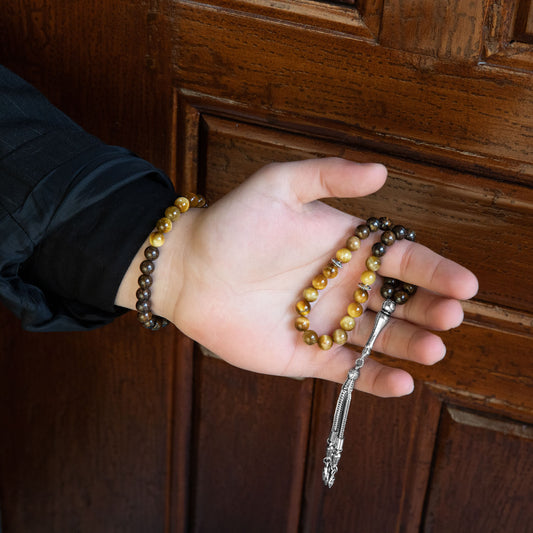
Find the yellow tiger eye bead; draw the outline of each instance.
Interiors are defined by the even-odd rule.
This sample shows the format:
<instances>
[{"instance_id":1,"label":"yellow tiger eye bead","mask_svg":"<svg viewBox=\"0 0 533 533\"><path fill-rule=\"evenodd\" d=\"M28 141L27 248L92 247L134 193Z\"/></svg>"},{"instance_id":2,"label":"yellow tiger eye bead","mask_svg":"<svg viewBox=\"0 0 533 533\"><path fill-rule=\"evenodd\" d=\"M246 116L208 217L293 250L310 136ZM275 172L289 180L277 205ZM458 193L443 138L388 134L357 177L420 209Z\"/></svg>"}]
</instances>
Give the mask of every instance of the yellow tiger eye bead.
<instances>
[{"instance_id":1,"label":"yellow tiger eye bead","mask_svg":"<svg viewBox=\"0 0 533 533\"><path fill-rule=\"evenodd\" d=\"M299 300L296 305L296 309L299 314L303 316L305 316L310 313L311 307L308 301L303 300Z\"/></svg>"},{"instance_id":2,"label":"yellow tiger eye bead","mask_svg":"<svg viewBox=\"0 0 533 533\"><path fill-rule=\"evenodd\" d=\"M178 207L181 213L182 213L186 212L189 208L190 207L190 203L188 199L184 197L179 197L175 200L174 205Z\"/></svg>"},{"instance_id":3,"label":"yellow tiger eye bead","mask_svg":"<svg viewBox=\"0 0 533 533\"><path fill-rule=\"evenodd\" d=\"M309 287L303 290L303 297L306 301L311 302L313 302L317 300L318 296L318 290L313 287Z\"/></svg>"},{"instance_id":4,"label":"yellow tiger eye bead","mask_svg":"<svg viewBox=\"0 0 533 533\"><path fill-rule=\"evenodd\" d=\"M356 236L351 236L346 242L346 248L351 251L357 251L360 247L360 239Z\"/></svg>"},{"instance_id":5,"label":"yellow tiger eye bead","mask_svg":"<svg viewBox=\"0 0 533 533\"><path fill-rule=\"evenodd\" d=\"M324 267L322 272L325 277L329 279L335 278L337 276L338 272L338 268L334 265L330 263Z\"/></svg>"},{"instance_id":6,"label":"yellow tiger eye bead","mask_svg":"<svg viewBox=\"0 0 533 533\"><path fill-rule=\"evenodd\" d=\"M181 212L177 206L174 205L169 207L165 210L165 217L169 219L169 220L173 222L177 220L179 217Z\"/></svg>"},{"instance_id":7,"label":"yellow tiger eye bead","mask_svg":"<svg viewBox=\"0 0 533 533\"><path fill-rule=\"evenodd\" d=\"M162 233L166 233L172 230L172 223L170 219L163 217L158 220L156 224L156 230Z\"/></svg>"},{"instance_id":8,"label":"yellow tiger eye bead","mask_svg":"<svg viewBox=\"0 0 533 533\"><path fill-rule=\"evenodd\" d=\"M359 303L365 303L368 299L369 296L367 291L363 289L359 288L354 292L353 296L354 300Z\"/></svg>"},{"instance_id":9,"label":"yellow tiger eye bead","mask_svg":"<svg viewBox=\"0 0 533 533\"><path fill-rule=\"evenodd\" d=\"M376 278L376 273L370 270L368 270L362 273L360 280L365 285L371 285L375 282Z\"/></svg>"},{"instance_id":10,"label":"yellow tiger eye bead","mask_svg":"<svg viewBox=\"0 0 533 533\"><path fill-rule=\"evenodd\" d=\"M184 196L189 200L190 206L190 207L194 207L192 208L198 207L200 201L200 197L194 193L188 193Z\"/></svg>"},{"instance_id":11,"label":"yellow tiger eye bead","mask_svg":"<svg viewBox=\"0 0 533 533\"><path fill-rule=\"evenodd\" d=\"M347 311L349 316L353 318L356 318L362 315L364 310L362 305L361 304L356 302L353 302L348 305Z\"/></svg>"},{"instance_id":12,"label":"yellow tiger eye bead","mask_svg":"<svg viewBox=\"0 0 533 533\"><path fill-rule=\"evenodd\" d=\"M327 285L327 278L322 274L320 274L314 277L312 281L312 284L314 288L319 290L324 289Z\"/></svg>"},{"instance_id":13,"label":"yellow tiger eye bead","mask_svg":"<svg viewBox=\"0 0 533 533\"><path fill-rule=\"evenodd\" d=\"M306 330L303 335L303 339L306 344L311 345L316 344L318 341L318 336L316 332L312 330Z\"/></svg>"},{"instance_id":14,"label":"yellow tiger eye bead","mask_svg":"<svg viewBox=\"0 0 533 533\"><path fill-rule=\"evenodd\" d=\"M302 331L307 331L310 325L309 319L303 316L301 316L295 319L295 326L297 330Z\"/></svg>"},{"instance_id":15,"label":"yellow tiger eye bead","mask_svg":"<svg viewBox=\"0 0 533 533\"><path fill-rule=\"evenodd\" d=\"M337 344L342 345L346 343L348 338L347 334L344 330L339 328L334 331L332 335L333 341Z\"/></svg>"},{"instance_id":16,"label":"yellow tiger eye bead","mask_svg":"<svg viewBox=\"0 0 533 533\"><path fill-rule=\"evenodd\" d=\"M367 268L371 271L378 271L381 265L381 259L375 256L371 256L367 258L366 263Z\"/></svg>"},{"instance_id":17,"label":"yellow tiger eye bead","mask_svg":"<svg viewBox=\"0 0 533 533\"><path fill-rule=\"evenodd\" d=\"M336 259L342 263L347 263L351 260L352 256L352 255L351 251L347 248L342 248L336 251Z\"/></svg>"},{"instance_id":18,"label":"yellow tiger eye bead","mask_svg":"<svg viewBox=\"0 0 533 533\"><path fill-rule=\"evenodd\" d=\"M328 335L323 335L319 337L318 342L319 347L323 350L328 350L332 347L333 343L332 337Z\"/></svg>"},{"instance_id":19,"label":"yellow tiger eye bead","mask_svg":"<svg viewBox=\"0 0 533 533\"><path fill-rule=\"evenodd\" d=\"M151 245L157 248L160 247L164 244L165 240L164 235L160 232L152 232L149 237L149 241Z\"/></svg>"},{"instance_id":20,"label":"yellow tiger eye bead","mask_svg":"<svg viewBox=\"0 0 533 533\"><path fill-rule=\"evenodd\" d=\"M341 319L340 324L341 328L346 331L351 331L355 326L355 320L353 317L346 315L348 316L345 316Z\"/></svg>"}]
</instances>

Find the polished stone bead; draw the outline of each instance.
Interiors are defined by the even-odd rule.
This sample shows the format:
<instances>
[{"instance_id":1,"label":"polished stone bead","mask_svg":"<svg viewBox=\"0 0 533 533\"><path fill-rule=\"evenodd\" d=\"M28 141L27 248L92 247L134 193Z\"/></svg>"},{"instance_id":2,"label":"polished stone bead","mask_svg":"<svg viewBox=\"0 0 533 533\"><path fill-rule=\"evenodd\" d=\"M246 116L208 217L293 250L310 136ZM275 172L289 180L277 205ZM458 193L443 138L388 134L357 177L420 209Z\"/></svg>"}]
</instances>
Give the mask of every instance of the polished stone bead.
<instances>
[{"instance_id":1,"label":"polished stone bead","mask_svg":"<svg viewBox=\"0 0 533 533\"><path fill-rule=\"evenodd\" d=\"M375 217L371 217L367 219L366 223L369 228L371 232L375 232L379 230L380 229L380 225L379 221L380 220Z\"/></svg>"},{"instance_id":2,"label":"polished stone bead","mask_svg":"<svg viewBox=\"0 0 533 533\"><path fill-rule=\"evenodd\" d=\"M143 274L152 274L155 269L155 265L153 261L149 260L144 260L146 261L141 262L140 269Z\"/></svg>"},{"instance_id":3,"label":"polished stone bead","mask_svg":"<svg viewBox=\"0 0 533 533\"><path fill-rule=\"evenodd\" d=\"M409 240L414 242L416 239L416 233L414 230L410 230L408 229L405 236L405 239Z\"/></svg>"},{"instance_id":4,"label":"polished stone bead","mask_svg":"<svg viewBox=\"0 0 533 533\"><path fill-rule=\"evenodd\" d=\"M165 211L165 217L169 219L169 220L173 222L177 220L180 216L181 213L178 207L174 205L168 207Z\"/></svg>"},{"instance_id":5,"label":"polished stone bead","mask_svg":"<svg viewBox=\"0 0 533 533\"><path fill-rule=\"evenodd\" d=\"M366 224L360 224L355 230L355 236L359 237L360 239L364 239L368 238L370 234L370 230Z\"/></svg>"},{"instance_id":6,"label":"polished stone bead","mask_svg":"<svg viewBox=\"0 0 533 533\"><path fill-rule=\"evenodd\" d=\"M303 297L306 301L311 302L313 302L317 300L319 292L313 287L307 287L303 292Z\"/></svg>"},{"instance_id":7,"label":"polished stone bead","mask_svg":"<svg viewBox=\"0 0 533 533\"><path fill-rule=\"evenodd\" d=\"M188 199L182 196L180 197L179 197L175 200L174 205L178 207L181 213L182 213L186 212L189 208L190 207L190 203Z\"/></svg>"},{"instance_id":8,"label":"polished stone bead","mask_svg":"<svg viewBox=\"0 0 533 533\"><path fill-rule=\"evenodd\" d=\"M319 290L320 290L324 289L327 285L327 279L323 274L319 274L313 278L312 283L313 287Z\"/></svg>"},{"instance_id":9,"label":"polished stone bead","mask_svg":"<svg viewBox=\"0 0 533 533\"><path fill-rule=\"evenodd\" d=\"M362 303L360 304L365 303L368 299L369 295L367 291L361 288L359 288L354 292L353 297L355 301L355 302Z\"/></svg>"},{"instance_id":10,"label":"polished stone bead","mask_svg":"<svg viewBox=\"0 0 533 533\"><path fill-rule=\"evenodd\" d=\"M145 249L144 254L145 258L152 261L156 260L159 256L159 251L156 247L150 246L149 246Z\"/></svg>"},{"instance_id":11,"label":"polished stone bead","mask_svg":"<svg viewBox=\"0 0 533 533\"><path fill-rule=\"evenodd\" d=\"M361 275L360 281L365 285L371 285L375 282L376 278L376 276L375 272L368 270L364 272Z\"/></svg>"},{"instance_id":12,"label":"polished stone bead","mask_svg":"<svg viewBox=\"0 0 533 533\"><path fill-rule=\"evenodd\" d=\"M311 345L316 344L318 341L318 336L316 332L312 330L306 330L303 335L303 339L306 344Z\"/></svg>"},{"instance_id":13,"label":"polished stone bead","mask_svg":"<svg viewBox=\"0 0 533 533\"><path fill-rule=\"evenodd\" d=\"M406 303L409 298L409 296L405 291L401 290L396 290L394 293L393 298L396 303L397 304L402 305Z\"/></svg>"},{"instance_id":14,"label":"polished stone bead","mask_svg":"<svg viewBox=\"0 0 533 533\"><path fill-rule=\"evenodd\" d=\"M381 288L380 291L381 296L385 299L390 299L393 297L395 289L394 286L388 283L384 283Z\"/></svg>"},{"instance_id":15,"label":"polished stone bead","mask_svg":"<svg viewBox=\"0 0 533 533\"><path fill-rule=\"evenodd\" d=\"M198 205L200 201L200 197L194 193L188 193L184 196L189 200L190 204L190 207L194 207L192 208L198 207Z\"/></svg>"},{"instance_id":16,"label":"polished stone bead","mask_svg":"<svg viewBox=\"0 0 533 533\"><path fill-rule=\"evenodd\" d=\"M172 223L170 219L166 217L162 217L157 221L156 226L156 230L159 232L164 233L168 233L172 228Z\"/></svg>"},{"instance_id":17,"label":"polished stone bead","mask_svg":"<svg viewBox=\"0 0 533 533\"><path fill-rule=\"evenodd\" d=\"M333 341L337 344L342 345L346 343L348 339L347 333L343 329L339 328L334 331L332 335Z\"/></svg>"},{"instance_id":18,"label":"polished stone bead","mask_svg":"<svg viewBox=\"0 0 533 533\"><path fill-rule=\"evenodd\" d=\"M396 241L396 237L393 231L391 230L386 230L381 236L381 241L384 245L389 246L390 246Z\"/></svg>"},{"instance_id":19,"label":"polished stone bead","mask_svg":"<svg viewBox=\"0 0 533 533\"><path fill-rule=\"evenodd\" d=\"M355 326L355 319L349 315L345 315L340 321L340 325L343 330L347 331L351 331Z\"/></svg>"},{"instance_id":20,"label":"polished stone bead","mask_svg":"<svg viewBox=\"0 0 533 533\"><path fill-rule=\"evenodd\" d=\"M332 347L333 343L332 337L328 335L323 335L319 337L318 342L319 347L323 350L328 350Z\"/></svg>"},{"instance_id":21,"label":"polished stone bead","mask_svg":"<svg viewBox=\"0 0 533 533\"><path fill-rule=\"evenodd\" d=\"M404 291L410 296L414 295L417 290L417 286L409 283L404 283L402 286L402 290Z\"/></svg>"},{"instance_id":22,"label":"polished stone bead","mask_svg":"<svg viewBox=\"0 0 533 533\"><path fill-rule=\"evenodd\" d=\"M150 321L152 318L152 313L149 311L145 311L147 312L138 313L137 315L138 321L142 323L146 323Z\"/></svg>"},{"instance_id":23,"label":"polished stone bead","mask_svg":"<svg viewBox=\"0 0 533 533\"><path fill-rule=\"evenodd\" d=\"M196 206L197 208L207 207L207 203L206 199L202 196L200 195L198 195L198 202Z\"/></svg>"},{"instance_id":24,"label":"polished stone bead","mask_svg":"<svg viewBox=\"0 0 533 533\"><path fill-rule=\"evenodd\" d=\"M151 291L147 288L138 288L136 292L136 296L138 300L142 301L143 300L149 300L151 297Z\"/></svg>"},{"instance_id":25,"label":"polished stone bead","mask_svg":"<svg viewBox=\"0 0 533 533\"><path fill-rule=\"evenodd\" d=\"M295 326L297 330L302 331L307 331L310 325L309 319L303 316L301 316L295 319Z\"/></svg>"},{"instance_id":26,"label":"polished stone bead","mask_svg":"<svg viewBox=\"0 0 533 533\"><path fill-rule=\"evenodd\" d=\"M299 300L296 305L296 309L299 314L303 316L305 316L310 313L311 307L308 301L303 300Z\"/></svg>"},{"instance_id":27,"label":"polished stone bead","mask_svg":"<svg viewBox=\"0 0 533 533\"><path fill-rule=\"evenodd\" d=\"M360 247L360 239L356 236L352 236L346 240L346 248L353 252L353 251L357 251Z\"/></svg>"},{"instance_id":28,"label":"polished stone bead","mask_svg":"<svg viewBox=\"0 0 533 533\"><path fill-rule=\"evenodd\" d=\"M378 271L381 265L381 261L379 257L373 256L369 256L366 261L366 265L367 269L374 272Z\"/></svg>"},{"instance_id":29,"label":"polished stone bead","mask_svg":"<svg viewBox=\"0 0 533 533\"><path fill-rule=\"evenodd\" d=\"M376 242L372 247L372 254L376 257L381 257L386 254L387 249L385 245L381 242Z\"/></svg>"},{"instance_id":30,"label":"polished stone bead","mask_svg":"<svg viewBox=\"0 0 533 533\"><path fill-rule=\"evenodd\" d=\"M338 274L338 269L334 264L330 263L324 267L322 271L323 275L327 278L330 279L335 278Z\"/></svg>"},{"instance_id":31,"label":"polished stone bead","mask_svg":"<svg viewBox=\"0 0 533 533\"><path fill-rule=\"evenodd\" d=\"M352 256L352 254L350 250L346 248L342 248L336 251L336 259L342 263L347 263L351 260Z\"/></svg>"},{"instance_id":32,"label":"polished stone bead","mask_svg":"<svg viewBox=\"0 0 533 533\"><path fill-rule=\"evenodd\" d=\"M381 217L379 220L380 225L380 229L383 231L385 231L389 230L392 226L392 221L387 217Z\"/></svg>"},{"instance_id":33,"label":"polished stone bead","mask_svg":"<svg viewBox=\"0 0 533 533\"><path fill-rule=\"evenodd\" d=\"M142 274L138 279L139 288L144 289L148 288L152 285L153 281L152 277L149 275Z\"/></svg>"},{"instance_id":34,"label":"polished stone bead","mask_svg":"<svg viewBox=\"0 0 533 533\"><path fill-rule=\"evenodd\" d=\"M145 313L150 311L150 305L149 301L145 300L138 300L136 304L136 310L140 313Z\"/></svg>"},{"instance_id":35,"label":"polished stone bead","mask_svg":"<svg viewBox=\"0 0 533 533\"><path fill-rule=\"evenodd\" d=\"M349 316L353 318L356 318L362 315L364 311L363 307L360 303L356 302L351 302L348 306L347 311Z\"/></svg>"},{"instance_id":36,"label":"polished stone bead","mask_svg":"<svg viewBox=\"0 0 533 533\"><path fill-rule=\"evenodd\" d=\"M392 229L395 235L397 240L401 240L405 238L407 232L404 226L400 225L395 225Z\"/></svg>"},{"instance_id":37,"label":"polished stone bead","mask_svg":"<svg viewBox=\"0 0 533 533\"><path fill-rule=\"evenodd\" d=\"M149 239L150 245L157 248L162 246L164 244L165 240L163 233L159 232L151 232Z\"/></svg>"}]
</instances>

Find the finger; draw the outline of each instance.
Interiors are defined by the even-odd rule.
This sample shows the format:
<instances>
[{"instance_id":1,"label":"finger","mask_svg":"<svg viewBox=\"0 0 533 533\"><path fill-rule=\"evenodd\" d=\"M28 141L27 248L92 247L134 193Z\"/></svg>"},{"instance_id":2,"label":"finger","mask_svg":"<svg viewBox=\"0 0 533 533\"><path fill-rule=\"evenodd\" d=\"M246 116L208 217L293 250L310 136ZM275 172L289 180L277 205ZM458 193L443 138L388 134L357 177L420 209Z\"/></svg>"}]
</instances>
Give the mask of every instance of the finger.
<instances>
[{"instance_id":1,"label":"finger","mask_svg":"<svg viewBox=\"0 0 533 533\"><path fill-rule=\"evenodd\" d=\"M402 305L397 305L394 314L394 318L403 319L428 329L439 331L445 331L457 327L462 323L464 316L463 308L458 300L440 296L432 292L419 288L415 294L411 296L406 304ZM382 282L376 282L370 294L368 304L368 308L376 312L380 310L383 303L383 298L380 293Z\"/></svg>"},{"instance_id":2,"label":"finger","mask_svg":"<svg viewBox=\"0 0 533 533\"><path fill-rule=\"evenodd\" d=\"M409 373L403 370L385 366L372 359L367 359L355 386L358 390L382 397L397 397L406 395L411 393L414 387L414 382ZM345 381L349 369L353 367L355 361L360 354L346 346L331 349L327 353L317 349L314 355L309 354L308 364L315 363L311 376L340 383Z\"/></svg>"},{"instance_id":3,"label":"finger","mask_svg":"<svg viewBox=\"0 0 533 533\"><path fill-rule=\"evenodd\" d=\"M445 356L446 348L441 338L437 335L406 321L393 318L377 338L374 349L387 355L397 358L407 360L426 365L432 365L441 360ZM370 334L374 325L375 313L368 312L356 321L356 327L349 333L348 342L360 346L364 345Z\"/></svg>"},{"instance_id":4,"label":"finger","mask_svg":"<svg viewBox=\"0 0 533 533\"><path fill-rule=\"evenodd\" d=\"M296 201L303 204L324 198L330 198L334 197L345 198L365 196L379 190L386 181L387 171L382 164L361 164L338 158L324 158L292 162L284 165L289 187Z\"/></svg>"},{"instance_id":5,"label":"finger","mask_svg":"<svg viewBox=\"0 0 533 533\"><path fill-rule=\"evenodd\" d=\"M417 285L444 296L461 300L472 298L478 292L478 280L472 272L455 262L445 258L421 244L405 241L401 241L392 247L382 262L382 266L379 272L382 275L397 278Z\"/></svg>"}]
</instances>

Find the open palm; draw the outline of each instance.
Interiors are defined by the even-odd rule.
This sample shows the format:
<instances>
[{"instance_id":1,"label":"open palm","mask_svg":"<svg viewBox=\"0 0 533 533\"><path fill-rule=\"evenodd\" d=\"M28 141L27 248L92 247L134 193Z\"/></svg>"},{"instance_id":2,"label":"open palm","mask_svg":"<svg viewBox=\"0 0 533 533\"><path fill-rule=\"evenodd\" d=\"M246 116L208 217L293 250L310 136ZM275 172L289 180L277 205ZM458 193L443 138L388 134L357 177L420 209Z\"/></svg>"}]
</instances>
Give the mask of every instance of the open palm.
<instances>
[{"instance_id":1,"label":"open palm","mask_svg":"<svg viewBox=\"0 0 533 533\"><path fill-rule=\"evenodd\" d=\"M315 377L342 382L358 354L348 345L335 345L328 351L303 343L301 334L294 329L295 304L304 289L353 232L361 221L317 201L321 198L365 196L379 189L386 179L386 170L380 165L361 165L334 158L270 165L262 169L240 186L208 209L189 214L194 218L187 240L187 258L183 261L182 288L176 302L173 320L181 330L233 365L257 372L288 376ZM403 240L396 243L385 256L379 273L419 285L419 291L407 305L398 307L394 318L376 344L376 349L387 354L430 365L444 357L445 349L440 338L427 330L445 330L460 324L464 315L458 300L472 297L477 290L477 279L468 270L418 244ZM309 316L312 328L319 333L330 333L336 328L349 303L375 239L365 240L350 262L321 294ZM381 396L397 396L409 393L413 385L411 376L402 370L390 368L369 359L357 384L359 389ZM365 312L349 335L349 344L363 345L372 327L374 317L382 302L376 282Z\"/></svg>"}]
</instances>

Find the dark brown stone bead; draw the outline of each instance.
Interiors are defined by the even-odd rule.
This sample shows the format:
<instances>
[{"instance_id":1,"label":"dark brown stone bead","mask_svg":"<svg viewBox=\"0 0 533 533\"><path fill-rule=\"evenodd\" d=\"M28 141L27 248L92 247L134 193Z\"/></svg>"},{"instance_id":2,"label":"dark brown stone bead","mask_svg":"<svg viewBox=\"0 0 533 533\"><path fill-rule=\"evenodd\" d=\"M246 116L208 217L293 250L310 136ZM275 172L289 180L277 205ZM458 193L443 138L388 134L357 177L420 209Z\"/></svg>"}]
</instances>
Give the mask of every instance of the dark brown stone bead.
<instances>
[{"instance_id":1,"label":"dark brown stone bead","mask_svg":"<svg viewBox=\"0 0 533 533\"><path fill-rule=\"evenodd\" d=\"M387 217L381 217L379 220L380 225L380 229L383 231L387 231L387 230L391 229L392 225L392 221Z\"/></svg>"},{"instance_id":2,"label":"dark brown stone bead","mask_svg":"<svg viewBox=\"0 0 533 533\"><path fill-rule=\"evenodd\" d=\"M413 242L416 240L416 232L413 230L409 230L409 228L406 232L405 238L410 241L414 241Z\"/></svg>"},{"instance_id":3,"label":"dark brown stone bead","mask_svg":"<svg viewBox=\"0 0 533 533\"><path fill-rule=\"evenodd\" d=\"M417 290L417 286L412 284L406 283L405 282L402 286L402 290L404 291L410 296L414 295Z\"/></svg>"},{"instance_id":4,"label":"dark brown stone bead","mask_svg":"<svg viewBox=\"0 0 533 533\"><path fill-rule=\"evenodd\" d=\"M141 301L145 300L149 300L151 296L151 291L147 288L139 288L136 293L136 295L137 299Z\"/></svg>"},{"instance_id":5,"label":"dark brown stone bead","mask_svg":"<svg viewBox=\"0 0 533 533\"><path fill-rule=\"evenodd\" d=\"M145 323L149 322L152 318L152 313L149 311L145 311L147 312L139 312L137 315L138 321L144 324Z\"/></svg>"},{"instance_id":6,"label":"dark brown stone bead","mask_svg":"<svg viewBox=\"0 0 533 533\"><path fill-rule=\"evenodd\" d=\"M399 287L401 282L397 279L393 278L384 278L384 283L386 283L391 285L394 287Z\"/></svg>"},{"instance_id":7,"label":"dark brown stone bead","mask_svg":"<svg viewBox=\"0 0 533 533\"><path fill-rule=\"evenodd\" d=\"M365 224L361 224L356 228L355 233L356 236L361 239L365 239L369 237L370 233L370 231L369 227Z\"/></svg>"},{"instance_id":8,"label":"dark brown stone bead","mask_svg":"<svg viewBox=\"0 0 533 533\"><path fill-rule=\"evenodd\" d=\"M380 229L380 225L379 221L380 220L375 217L372 217L368 218L366 223L371 232L375 232L379 230Z\"/></svg>"},{"instance_id":9,"label":"dark brown stone bead","mask_svg":"<svg viewBox=\"0 0 533 533\"><path fill-rule=\"evenodd\" d=\"M159 255L159 252L157 248L152 246L149 246L145 249L144 254L146 258L147 259L153 261L157 259Z\"/></svg>"},{"instance_id":10,"label":"dark brown stone bead","mask_svg":"<svg viewBox=\"0 0 533 533\"><path fill-rule=\"evenodd\" d=\"M145 313L150 311L150 305L149 301L145 300L138 300L136 304L136 308L139 313Z\"/></svg>"},{"instance_id":11,"label":"dark brown stone bead","mask_svg":"<svg viewBox=\"0 0 533 533\"><path fill-rule=\"evenodd\" d=\"M143 289L149 288L152 285L153 281L152 277L149 275L144 274L138 278L138 283L140 288Z\"/></svg>"},{"instance_id":12,"label":"dark brown stone bead","mask_svg":"<svg viewBox=\"0 0 533 533\"><path fill-rule=\"evenodd\" d=\"M390 246L396 241L396 237L393 231L389 230L388 230L383 233L381 237L381 241L384 245L389 246Z\"/></svg>"},{"instance_id":13,"label":"dark brown stone bead","mask_svg":"<svg viewBox=\"0 0 533 533\"><path fill-rule=\"evenodd\" d=\"M385 254L387 250L386 246L382 243L378 242L373 245L372 250L372 255L376 256L377 257L381 257Z\"/></svg>"},{"instance_id":14,"label":"dark brown stone bead","mask_svg":"<svg viewBox=\"0 0 533 533\"><path fill-rule=\"evenodd\" d=\"M146 260L141 263L140 268L141 272L144 274L151 274L155 270L155 266L152 260Z\"/></svg>"},{"instance_id":15,"label":"dark brown stone bead","mask_svg":"<svg viewBox=\"0 0 533 533\"><path fill-rule=\"evenodd\" d=\"M398 290L394 292L394 296L393 297L396 304L401 305L405 304L409 298L409 296L405 291L401 290Z\"/></svg>"},{"instance_id":16,"label":"dark brown stone bead","mask_svg":"<svg viewBox=\"0 0 533 533\"><path fill-rule=\"evenodd\" d=\"M407 231L404 226L400 225L397 225L392 228L397 240L401 240L405 238Z\"/></svg>"},{"instance_id":17,"label":"dark brown stone bead","mask_svg":"<svg viewBox=\"0 0 533 533\"><path fill-rule=\"evenodd\" d=\"M386 283L384 284L383 284L380 290L381 296L385 299L390 299L392 298L394 294L395 288L393 285Z\"/></svg>"}]
</instances>

